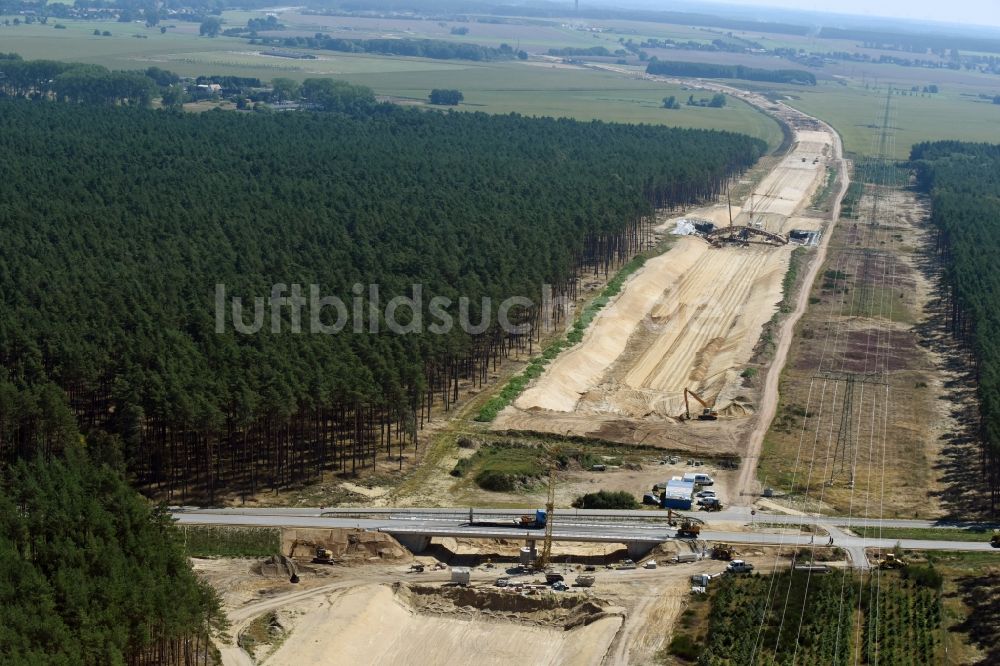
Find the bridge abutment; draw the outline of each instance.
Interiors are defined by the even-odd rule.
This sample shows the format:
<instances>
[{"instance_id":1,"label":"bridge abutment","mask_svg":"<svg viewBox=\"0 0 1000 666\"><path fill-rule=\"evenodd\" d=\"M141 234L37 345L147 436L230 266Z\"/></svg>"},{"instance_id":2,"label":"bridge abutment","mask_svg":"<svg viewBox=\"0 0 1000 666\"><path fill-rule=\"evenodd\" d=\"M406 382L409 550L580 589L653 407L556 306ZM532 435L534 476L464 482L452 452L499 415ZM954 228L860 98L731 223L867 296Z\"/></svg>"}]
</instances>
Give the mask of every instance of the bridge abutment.
<instances>
[{"instance_id":1,"label":"bridge abutment","mask_svg":"<svg viewBox=\"0 0 1000 666\"><path fill-rule=\"evenodd\" d=\"M638 561L644 557L657 546L661 542L651 541L629 541L625 543L627 550L628 558L634 561Z\"/></svg>"},{"instance_id":2,"label":"bridge abutment","mask_svg":"<svg viewBox=\"0 0 1000 666\"><path fill-rule=\"evenodd\" d=\"M425 551L430 545L432 537L418 534L393 534L394 538L404 547L412 553L415 554Z\"/></svg>"}]
</instances>

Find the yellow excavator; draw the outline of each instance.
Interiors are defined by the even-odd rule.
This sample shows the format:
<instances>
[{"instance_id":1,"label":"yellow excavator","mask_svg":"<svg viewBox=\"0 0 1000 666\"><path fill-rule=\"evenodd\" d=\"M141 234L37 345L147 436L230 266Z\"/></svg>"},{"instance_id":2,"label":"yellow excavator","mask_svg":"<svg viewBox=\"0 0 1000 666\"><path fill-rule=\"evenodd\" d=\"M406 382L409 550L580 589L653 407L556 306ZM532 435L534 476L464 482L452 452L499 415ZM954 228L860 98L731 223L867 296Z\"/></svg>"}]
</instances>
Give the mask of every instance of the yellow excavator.
<instances>
[{"instance_id":1,"label":"yellow excavator","mask_svg":"<svg viewBox=\"0 0 1000 666\"><path fill-rule=\"evenodd\" d=\"M693 517L674 512L673 510L668 508L668 525L677 528L676 538L688 538L695 539L699 537L704 521Z\"/></svg>"},{"instance_id":2,"label":"yellow excavator","mask_svg":"<svg viewBox=\"0 0 1000 666\"><path fill-rule=\"evenodd\" d=\"M877 559L877 565L879 569L899 569L907 567L907 563L903 558L897 557L894 553L886 553L884 559Z\"/></svg>"},{"instance_id":3,"label":"yellow excavator","mask_svg":"<svg viewBox=\"0 0 1000 666\"><path fill-rule=\"evenodd\" d=\"M718 419L718 413L707 404L698 394L686 388L684 389L685 411L686 420L692 420L688 397L691 396L704 407L702 413L697 416L697 420L706 421L714 421Z\"/></svg>"}]
</instances>

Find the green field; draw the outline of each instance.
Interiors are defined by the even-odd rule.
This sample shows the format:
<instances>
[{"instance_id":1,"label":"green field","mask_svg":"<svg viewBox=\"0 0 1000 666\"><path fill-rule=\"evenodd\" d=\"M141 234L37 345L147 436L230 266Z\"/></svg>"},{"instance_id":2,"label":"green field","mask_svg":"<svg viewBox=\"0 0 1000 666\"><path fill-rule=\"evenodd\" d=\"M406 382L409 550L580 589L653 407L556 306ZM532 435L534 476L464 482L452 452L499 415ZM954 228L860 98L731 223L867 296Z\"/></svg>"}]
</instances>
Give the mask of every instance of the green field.
<instances>
[{"instance_id":1,"label":"green field","mask_svg":"<svg viewBox=\"0 0 1000 666\"><path fill-rule=\"evenodd\" d=\"M671 112L660 108L662 98L672 94L684 101L688 93L676 87L591 69L541 61L481 63L317 51L318 59L298 61L259 55L259 48L240 38L201 38L196 23L165 22L166 34L138 23L60 21L68 29L56 30L52 19L49 23L0 28L3 50L17 52L26 58L48 58L96 63L115 69L136 69L156 65L184 75L217 74L256 76L266 81L279 75L296 79L320 76L338 78L372 87L379 95L422 102L432 88L458 88L465 95L464 110L663 124L681 127L735 130L763 138L774 148L782 141L778 124L737 100L724 109L683 108ZM816 87L734 84L788 96L790 104L830 122L842 133L848 154L871 154L872 129L887 86L907 91L907 96L894 96L895 158L905 159L913 142L941 139L981 141L997 139L1000 107L978 96L1000 94L1000 77L967 71L933 70L872 63L838 63L815 70L820 82ZM498 23L308 15L290 10L277 13L286 30L269 34L276 36L313 35L316 31L347 38L395 37L444 39L494 46L504 43L542 55L550 48L603 46L612 51L621 47L619 40L641 41L649 37L708 42L725 34L721 30L620 20L590 21L505 17ZM811 51L856 50L879 54L846 40L735 32L736 36L770 46L791 46ZM750 66L775 66L773 57L676 50L675 58L713 61L734 59ZM263 12L229 11L222 15L226 27L242 25ZM934 83L941 87L940 94L909 96L909 89ZM111 31L111 37L94 37L94 29ZM469 28L466 35L451 35L453 27Z\"/></svg>"},{"instance_id":2,"label":"green field","mask_svg":"<svg viewBox=\"0 0 1000 666\"><path fill-rule=\"evenodd\" d=\"M964 87L951 90L945 83L940 94L921 96L909 96L908 85L906 95L894 95L892 99L892 122L895 138L893 158L908 159L910 146L921 141L951 139L969 141L995 141L1000 134L1000 106L971 96L973 89ZM885 85L878 89L866 89L857 85L845 86L824 80L812 90L795 89L794 93L797 98L788 101L794 106L831 123L842 135L847 153L871 154L875 152L872 144L873 128L886 94ZM991 94L1000 84L1000 79L992 77L983 82L982 93Z\"/></svg>"},{"instance_id":3,"label":"green field","mask_svg":"<svg viewBox=\"0 0 1000 666\"><path fill-rule=\"evenodd\" d=\"M332 77L370 86L380 95L424 101L432 88L455 88L462 91L466 99L459 109L495 113L512 112L590 120L659 124L681 127L731 130L762 138L774 149L783 139L778 123L736 99L723 109L684 107L678 110L661 109L662 98L671 94L685 100L688 94L676 86L628 78L610 72L534 62L479 62L324 52L317 52L318 60L293 60L258 55L257 48L242 39L222 37L211 39L197 36L197 24L179 23L161 36L157 28L146 29L142 24L66 21L67 30L56 30L50 25L25 25L3 29L3 50L17 52L27 59L46 58L94 63L113 69L138 69L156 65L188 77L205 74L255 76L265 80L280 76L301 80L310 77ZM112 37L93 37L93 29L112 31ZM147 35L145 39L134 38L136 34Z\"/></svg>"}]
</instances>

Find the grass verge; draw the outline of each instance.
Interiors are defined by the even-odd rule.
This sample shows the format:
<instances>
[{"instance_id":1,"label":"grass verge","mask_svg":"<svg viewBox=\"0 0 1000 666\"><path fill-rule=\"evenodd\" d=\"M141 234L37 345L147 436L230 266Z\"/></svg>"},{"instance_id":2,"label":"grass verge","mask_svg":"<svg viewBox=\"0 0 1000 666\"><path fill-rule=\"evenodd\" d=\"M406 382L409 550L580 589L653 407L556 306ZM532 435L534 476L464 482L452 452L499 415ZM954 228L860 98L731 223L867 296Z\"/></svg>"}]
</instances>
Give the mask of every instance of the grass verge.
<instances>
[{"instance_id":1,"label":"grass verge","mask_svg":"<svg viewBox=\"0 0 1000 666\"><path fill-rule=\"evenodd\" d=\"M988 542L993 531L983 528L928 528L852 527L851 530L863 538L904 539L943 541L961 541L974 542L981 541ZM997 563L1000 564L1000 556Z\"/></svg>"}]
</instances>

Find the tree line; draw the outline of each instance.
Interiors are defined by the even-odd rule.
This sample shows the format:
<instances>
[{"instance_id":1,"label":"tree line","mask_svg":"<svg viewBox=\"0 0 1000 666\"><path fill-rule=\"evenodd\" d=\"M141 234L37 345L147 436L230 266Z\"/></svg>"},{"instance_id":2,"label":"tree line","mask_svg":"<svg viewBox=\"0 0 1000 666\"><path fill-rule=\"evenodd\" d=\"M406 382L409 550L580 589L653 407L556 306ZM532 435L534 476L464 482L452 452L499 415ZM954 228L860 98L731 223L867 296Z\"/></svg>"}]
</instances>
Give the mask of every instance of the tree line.
<instances>
[{"instance_id":1,"label":"tree line","mask_svg":"<svg viewBox=\"0 0 1000 666\"><path fill-rule=\"evenodd\" d=\"M938 231L937 249L944 265L944 279L948 290L951 332L970 347L975 356L980 418L979 433L982 454L981 462L991 493L991 505L994 511L1000 503L1000 274L997 270L996 258L1000 255L1000 145L980 144L945 141L919 144L912 148L911 160L916 169L918 186L932 196L932 221Z\"/></svg>"},{"instance_id":2,"label":"tree line","mask_svg":"<svg viewBox=\"0 0 1000 666\"><path fill-rule=\"evenodd\" d=\"M733 79L809 85L816 85L816 78L812 73L802 70L779 69L775 70L748 67L741 65L725 65L719 64L676 61L663 61L653 58L647 66L646 72L653 75L674 76L702 78L714 78Z\"/></svg>"},{"instance_id":3,"label":"tree line","mask_svg":"<svg viewBox=\"0 0 1000 666\"><path fill-rule=\"evenodd\" d=\"M75 421L85 433L108 432L121 436L129 471L143 489L173 498L214 498L217 490L250 493L316 478L325 469L351 471L375 464L376 456L399 456L436 405L450 407L462 386L481 386L505 355L531 349L536 337L499 328L494 315L480 332L389 334L383 311L375 315L381 332L345 330L337 334L293 334L290 308L279 308L279 332L265 325L258 334L216 333L216 284L244 300L251 321L256 297L265 303L276 283L320 284L323 293L352 304L354 285L378 285L383 304L419 283L426 295L451 298L448 312L458 320L460 296L468 296L471 323L490 313L481 300L527 296L533 304L510 311L515 322L540 323L543 284L573 298L578 276L614 270L650 242L653 207L674 206L715 196L729 178L754 163L767 147L761 141L733 133L468 113L435 113L381 104L333 114L183 114L121 106L112 108L0 99L0 283L9 286L0 297L0 457L11 460L52 448L55 436Z\"/></svg>"},{"instance_id":4,"label":"tree line","mask_svg":"<svg viewBox=\"0 0 1000 666\"><path fill-rule=\"evenodd\" d=\"M0 59L0 95L16 97L41 97L52 96L60 100L93 104L126 104L146 106L157 96L164 87L177 83L179 77L157 67L151 67L144 71L111 71L103 66L50 60L23 60L19 58Z\"/></svg>"},{"instance_id":5,"label":"tree line","mask_svg":"<svg viewBox=\"0 0 1000 666\"><path fill-rule=\"evenodd\" d=\"M497 47L490 47L472 43L453 42L444 40L404 38L366 39L350 39L333 37L318 32L314 37L259 37L251 39L251 43L279 46L291 48L301 47L352 53L370 53L429 58L434 59L459 59L477 61L509 60L521 56L505 43Z\"/></svg>"}]
</instances>

